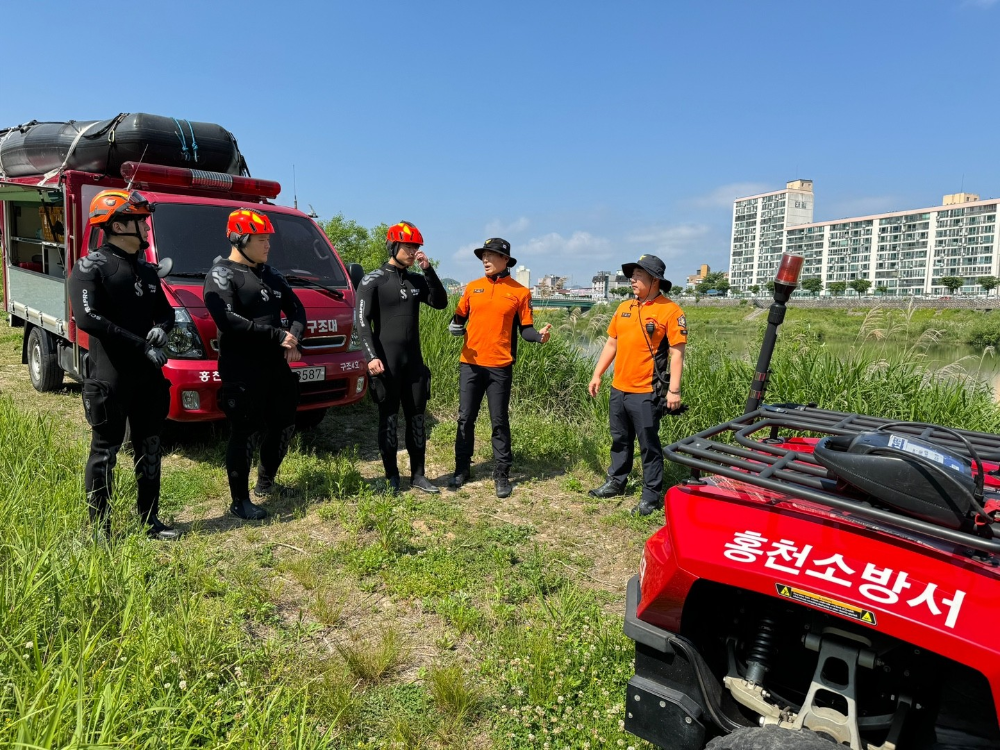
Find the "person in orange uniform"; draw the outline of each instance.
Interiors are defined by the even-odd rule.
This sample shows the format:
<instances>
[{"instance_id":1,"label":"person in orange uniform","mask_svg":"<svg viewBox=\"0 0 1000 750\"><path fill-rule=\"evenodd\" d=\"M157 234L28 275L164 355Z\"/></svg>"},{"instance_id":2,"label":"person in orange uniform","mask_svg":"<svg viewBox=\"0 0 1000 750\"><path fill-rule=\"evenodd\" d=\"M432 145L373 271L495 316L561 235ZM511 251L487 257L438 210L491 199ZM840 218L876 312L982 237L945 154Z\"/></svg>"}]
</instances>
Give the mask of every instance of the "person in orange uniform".
<instances>
[{"instance_id":1,"label":"person in orange uniform","mask_svg":"<svg viewBox=\"0 0 1000 750\"><path fill-rule=\"evenodd\" d=\"M625 487L634 461L634 440L638 438L643 468L643 488L641 500L633 512L645 516L663 507L663 458L659 434L660 421L665 409L675 412L681 407L681 379L687 334L684 310L664 295L673 285L664 277L665 266L662 260L652 255L643 255L637 262L622 264L623 273L630 278L635 299L620 303L608 327L608 339L599 357L588 389L591 396L596 398L602 376L611 364L615 364L610 400L611 462L605 483L588 494L596 497L607 498L625 494Z\"/></svg>"},{"instance_id":2,"label":"person in orange uniform","mask_svg":"<svg viewBox=\"0 0 1000 750\"><path fill-rule=\"evenodd\" d=\"M455 450L456 469L448 485L456 490L471 478L470 470L474 447L474 429L484 394L487 399L491 418L494 465L493 476L497 498L506 498L513 492L508 478L512 461L509 409L513 364L516 358L517 334L526 341L545 344L549 339L551 324L538 331L534 329L530 291L510 277L509 269L517 263L511 255L509 242L500 238L491 238L473 252L483 263L486 276L467 284L448 331L465 339L460 360L460 401Z\"/></svg>"}]
</instances>

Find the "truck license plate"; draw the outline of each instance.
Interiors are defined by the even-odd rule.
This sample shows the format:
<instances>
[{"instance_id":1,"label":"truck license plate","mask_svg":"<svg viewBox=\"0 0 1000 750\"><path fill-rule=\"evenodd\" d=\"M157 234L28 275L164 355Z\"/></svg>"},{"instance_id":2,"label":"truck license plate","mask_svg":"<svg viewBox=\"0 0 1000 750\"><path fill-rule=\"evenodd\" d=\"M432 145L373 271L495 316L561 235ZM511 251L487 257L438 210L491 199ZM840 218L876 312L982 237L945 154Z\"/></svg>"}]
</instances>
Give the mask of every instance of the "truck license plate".
<instances>
[{"instance_id":1,"label":"truck license plate","mask_svg":"<svg viewBox=\"0 0 1000 750\"><path fill-rule=\"evenodd\" d=\"M322 366L316 367L306 367L298 368L294 370L298 377L300 382L312 382L325 380L326 368Z\"/></svg>"}]
</instances>

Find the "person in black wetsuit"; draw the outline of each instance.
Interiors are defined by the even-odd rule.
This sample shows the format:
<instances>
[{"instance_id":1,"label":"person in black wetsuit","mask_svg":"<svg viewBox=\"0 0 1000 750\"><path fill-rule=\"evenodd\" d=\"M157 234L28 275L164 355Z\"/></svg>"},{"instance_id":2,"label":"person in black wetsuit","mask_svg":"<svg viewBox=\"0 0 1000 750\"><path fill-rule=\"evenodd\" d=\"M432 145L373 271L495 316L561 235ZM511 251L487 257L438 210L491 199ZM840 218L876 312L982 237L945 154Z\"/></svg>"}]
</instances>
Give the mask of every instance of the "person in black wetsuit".
<instances>
[{"instance_id":1,"label":"person in black wetsuit","mask_svg":"<svg viewBox=\"0 0 1000 750\"><path fill-rule=\"evenodd\" d=\"M219 373L223 384L218 393L219 405L231 422L231 434L226 453L226 465L232 500L231 513L246 520L262 520L268 515L265 509L251 501L248 484L256 434L261 433L258 478L253 491L255 499L293 494L291 490L274 481L293 434L299 395L299 382L289 365L301 359L299 342L306 325L305 309L283 276L266 264L270 248L269 236L275 231L269 217L253 209L239 209L228 216L227 235L233 246L229 259L217 259L204 283L204 301L219 330ZM287 331L282 325L280 313L284 312L289 325Z\"/></svg>"},{"instance_id":2,"label":"person in black wetsuit","mask_svg":"<svg viewBox=\"0 0 1000 750\"><path fill-rule=\"evenodd\" d=\"M158 516L162 448L160 434L170 406L169 383L160 371L168 359L162 348L174 323L174 313L160 284L156 268L141 256L147 247L148 219L154 209L140 193L108 190L97 193L90 205L89 223L104 230L104 244L78 260L69 277L69 292L76 326L89 335L89 350L82 391L86 418L92 430L91 447L85 473L85 484L91 522L110 535L109 500L112 489L113 469L129 423L135 460L138 512L151 539L176 540L181 534L161 522Z\"/></svg>"},{"instance_id":3,"label":"person in black wetsuit","mask_svg":"<svg viewBox=\"0 0 1000 750\"><path fill-rule=\"evenodd\" d=\"M389 228L387 235L388 262L364 277L357 291L355 321L370 376L370 392L379 410L378 443L388 483L393 493L399 491L400 481L397 463L397 427L398 413L401 403L406 421L405 441L410 463L411 487L430 493L440 492L425 476L426 439L424 413L430 390L430 372L423 362L419 334L419 309L422 302L437 310L447 307L447 292L421 248L424 240L417 227L407 222L401 222ZM423 275L408 272L415 262L421 267Z\"/></svg>"}]
</instances>

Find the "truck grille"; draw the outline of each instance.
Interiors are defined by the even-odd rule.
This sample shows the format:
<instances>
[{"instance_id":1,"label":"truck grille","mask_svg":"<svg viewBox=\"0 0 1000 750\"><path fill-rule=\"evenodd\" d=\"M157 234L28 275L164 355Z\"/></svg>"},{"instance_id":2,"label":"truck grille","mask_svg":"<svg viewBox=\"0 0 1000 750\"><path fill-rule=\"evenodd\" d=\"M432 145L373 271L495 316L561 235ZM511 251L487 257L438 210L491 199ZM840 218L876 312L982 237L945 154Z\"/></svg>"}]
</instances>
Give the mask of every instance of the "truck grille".
<instances>
[{"instance_id":1,"label":"truck grille","mask_svg":"<svg viewBox=\"0 0 1000 750\"><path fill-rule=\"evenodd\" d=\"M333 335L335 336L315 337L311 337L303 340L301 346L303 350L314 352L326 349L339 349L345 346L346 340L346 336L342 335Z\"/></svg>"},{"instance_id":2,"label":"truck grille","mask_svg":"<svg viewBox=\"0 0 1000 750\"><path fill-rule=\"evenodd\" d=\"M347 396L350 383L349 378L323 381L300 383L300 404L313 404L326 401L339 401Z\"/></svg>"}]
</instances>

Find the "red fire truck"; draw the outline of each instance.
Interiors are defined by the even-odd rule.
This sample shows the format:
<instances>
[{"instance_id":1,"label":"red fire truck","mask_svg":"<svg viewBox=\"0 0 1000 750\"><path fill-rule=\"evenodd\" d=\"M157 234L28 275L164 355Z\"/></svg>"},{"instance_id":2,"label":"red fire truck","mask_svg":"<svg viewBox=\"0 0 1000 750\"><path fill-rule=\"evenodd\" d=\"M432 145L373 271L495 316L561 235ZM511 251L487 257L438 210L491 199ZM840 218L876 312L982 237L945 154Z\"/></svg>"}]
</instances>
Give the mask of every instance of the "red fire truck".
<instances>
[{"instance_id":1,"label":"red fire truck","mask_svg":"<svg viewBox=\"0 0 1000 750\"><path fill-rule=\"evenodd\" d=\"M2 253L4 305L12 326L24 328L23 359L34 387L41 392L57 389L66 374L79 382L88 372L88 336L74 325L65 279L77 260L102 244L101 232L88 226L88 205L100 189L131 187L141 191L157 209L153 215L146 260L159 264L166 294L175 311L175 323L165 349L170 360L163 370L171 385L170 419L180 422L222 419L216 400L218 386L218 332L203 302L203 280L217 256L228 256L231 248L225 234L226 218L233 209L250 205L269 216L277 231L271 242L270 264L284 274L307 310L308 324L302 343L304 359L293 367L301 383L300 423L317 425L329 407L358 402L366 389L366 372L353 327L354 285L359 283L363 269L355 263L347 270L321 227L300 211L268 202L281 192L278 182L222 173L130 161L120 165L121 176L67 169L57 174L11 177L0 180L0 249Z\"/></svg>"}]
</instances>

